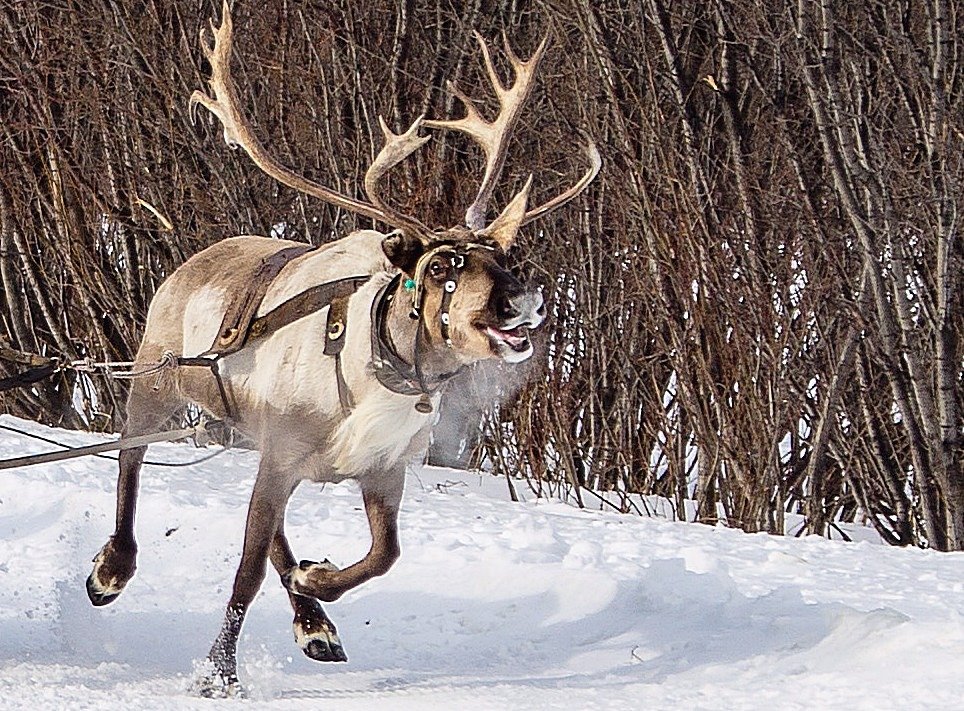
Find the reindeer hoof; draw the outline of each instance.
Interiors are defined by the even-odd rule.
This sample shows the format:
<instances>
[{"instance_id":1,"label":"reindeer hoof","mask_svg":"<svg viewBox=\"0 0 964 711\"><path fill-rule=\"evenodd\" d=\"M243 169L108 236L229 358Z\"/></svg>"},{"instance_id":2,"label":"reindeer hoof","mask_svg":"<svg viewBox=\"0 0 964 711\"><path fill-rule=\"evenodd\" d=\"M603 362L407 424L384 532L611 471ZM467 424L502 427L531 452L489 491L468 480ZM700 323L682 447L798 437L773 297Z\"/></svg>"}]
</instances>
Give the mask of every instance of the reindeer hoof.
<instances>
[{"instance_id":1,"label":"reindeer hoof","mask_svg":"<svg viewBox=\"0 0 964 711\"><path fill-rule=\"evenodd\" d=\"M246 694L240 683L233 662L224 667L225 661L219 662L209 657L203 661L195 663L194 679L188 690L192 695L208 698L245 698Z\"/></svg>"},{"instance_id":2,"label":"reindeer hoof","mask_svg":"<svg viewBox=\"0 0 964 711\"><path fill-rule=\"evenodd\" d=\"M218 699L233 698L242 699L246 698L246 694L237 677L233 676L226 678L217 673L201 675L191 684L190 693L205 698Z\"/></svg>"},{"instance_id":3,"label":"reindeer hoof","mask_svg":"<svg viewBox=\"0 0 964 711\"><path fill-rule=\"evenodd\" d=\"M114 546L114 541L112 537L108 542L98 553L93 560L94 566L86 582L86 588L89 599L93 605L99 607L112 603L119 596L134 573L135 565L136 549L118 551Z\"/></svg>"},{"instance_id":4,"label":"reindeer hoof","mask_svg":"<svg viewBox=\"0 0 964 711\"><path fill-rule=\"evenodd\" d=\"M306 656L316 661L323 662L348 662L347 655L333 625L328 621L313 624L309 621L296 618L293 625L294 634L296 642Z\"/></svg>"},{"instance_id":5,"label":"reindeer hoof","mask_svg":"<svg viewBox=\"0 0 964 711\"><path fill-rule=\"evenodd\" d=\"M323 662L347 662L348 658L343 648L339 645L330 643L326 640L316 639L309 642L303 649L304 654L308 657L316 661Z\"/></svg>"},{"instance_id":6,"label":"reindeer hoof","mask_svg":"<svg viewBox=\"0 0 964 711\"><path fill-rule=\"evenodd\" d=\"M97 581L95 572L92 572L86 582L86 590L91 603L97 607L105 606L113 602L119 597L121 590L113 591L109 589L103 589Z\"/></svg>"},{"instance_id":7,"label":"reindeer hoof","mask_svg":"<svg viewBox=\"0 0 964 711\"><path fill-rule=\"evenodd\" d=\"M321 563L303 559L298 565L292 567L280 576L282 584L288 591L297 594L314 597L320 597L313 592L314 587L310 582L310 575L319 573L334 572L340 569L326 558Z\"/></svg>"}]
</instances>

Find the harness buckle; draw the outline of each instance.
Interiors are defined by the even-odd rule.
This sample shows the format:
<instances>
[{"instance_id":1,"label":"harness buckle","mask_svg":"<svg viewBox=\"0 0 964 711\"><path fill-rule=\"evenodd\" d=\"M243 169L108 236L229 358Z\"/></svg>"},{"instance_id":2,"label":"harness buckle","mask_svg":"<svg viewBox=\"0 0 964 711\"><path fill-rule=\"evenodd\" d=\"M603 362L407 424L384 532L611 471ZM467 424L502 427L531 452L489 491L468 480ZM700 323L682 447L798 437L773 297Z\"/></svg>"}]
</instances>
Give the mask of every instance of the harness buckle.
<instances>
[{"instance_id":1,"label":"harness buckle","mask_svg":"<svg viewBox=\"0 0 964 711\"><path fill-rule=\"evenodd\" d=\"M422 394L415 405L416 411L422 414L430 414L433 410L431 400L428 394Z\"/></svg>"}]
</instances>

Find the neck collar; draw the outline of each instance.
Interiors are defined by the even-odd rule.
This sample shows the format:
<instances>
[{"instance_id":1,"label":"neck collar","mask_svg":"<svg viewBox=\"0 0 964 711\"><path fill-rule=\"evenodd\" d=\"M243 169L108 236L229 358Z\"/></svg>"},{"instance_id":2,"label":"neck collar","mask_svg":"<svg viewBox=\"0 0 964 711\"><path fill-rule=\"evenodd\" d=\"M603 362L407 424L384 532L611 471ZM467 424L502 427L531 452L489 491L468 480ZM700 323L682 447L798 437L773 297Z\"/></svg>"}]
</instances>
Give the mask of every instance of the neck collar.
<instances>
[{"instance_id":1,"label":"neck collar","mask_svg":"<svg viewBox=\"0 0 964 711\"><path fill-rule=\"evenodd\" d=\"M425 377L422 368L422 334L425 327L420 312L413 315L418 321L413 349L413 363L409 363L398 353L389 331L387 319L390 307L397 293L404 275L399 274L381 288L372 303L371 316L371 332L372 366L376 379L390 391L403 395L422 396L415 408L422 412L432 412L428 397L439 391L450 379L464 370L465 366L429 379Z\"/></svg>"}]
</instances>

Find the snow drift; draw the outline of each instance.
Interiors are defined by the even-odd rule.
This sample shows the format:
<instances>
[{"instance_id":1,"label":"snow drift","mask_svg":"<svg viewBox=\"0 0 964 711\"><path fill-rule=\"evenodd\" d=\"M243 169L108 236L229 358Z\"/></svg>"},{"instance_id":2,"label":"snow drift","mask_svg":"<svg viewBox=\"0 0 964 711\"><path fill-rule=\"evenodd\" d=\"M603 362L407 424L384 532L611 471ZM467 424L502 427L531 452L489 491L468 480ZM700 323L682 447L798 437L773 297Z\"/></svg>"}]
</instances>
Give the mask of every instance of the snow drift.
<instances>
[{"instance_id":1,"label":"snow drift","mask_svg":"<svg viewBox=\"0 0 964 711\"><path fill-rule=\"evenodd\" d=\"M240 650L240 673L252 702L209 701L187 695L193 671L217 633L240 553L246 506L257 465L257 453L230 451L210 461L179 469L145 465L138 523L139 570L119 600L103 610L91 607L83 589L91 558L112 529L115 463L97 457L0 473L0 708L201 709L228 702L271 709L304 708L305 701L348 709L458 708L465 709L696 708L760 709L963 708L964 698L964 556L811 538L791 539L572 508L554 501L507 502L502 481L470 473L414 467L409 474L401 518L403 556L391 572L326 607L347 646L348 664L323 666L303 657L291 638L290 609L280 583L271 572L248 617ZM296 556L352 563L368 550L367 526L356 487L302 485L292 500L286 525ZM31 430L74 445L98 441L96 436L50 430L5 416L0 424ZM6 431L0 433L0 458L51 448ZM150 460L191 461L200 455L190 445L152 446Z\"/></svg>"}]
</instances>

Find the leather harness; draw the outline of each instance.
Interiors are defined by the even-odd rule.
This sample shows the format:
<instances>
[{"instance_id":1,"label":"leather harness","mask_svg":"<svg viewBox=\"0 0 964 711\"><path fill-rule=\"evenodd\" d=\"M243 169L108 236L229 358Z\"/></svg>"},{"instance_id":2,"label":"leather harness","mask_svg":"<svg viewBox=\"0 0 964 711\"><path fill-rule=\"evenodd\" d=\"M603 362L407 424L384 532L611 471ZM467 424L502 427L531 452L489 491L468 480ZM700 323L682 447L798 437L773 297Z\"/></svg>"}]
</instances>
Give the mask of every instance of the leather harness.
<instances>
[{"instance_id":1,"label":"leather harness","mask_svg":"<svg viewBox=\"0 0 964 711\"><path fill-rule=\"evenodd\" d=\"M432 383L427 382L422 372L420 357L425 322L420 321L416 333L414 362L410 364L399 355L386 326L386 316L403 275L399 274L383 287L373 301L371 309L371 344L373 372L382 386L394 392L405 395L420 396L414 408L425 415L433 410L430 398L450 379L464 370L465 366L441 375ZM448 335L448 300L443 298L440 320L443 329L443 337L448 347L452 345ZM421 303L417 304L410 314L413 319L420 319Z\"/></svg>"},{"instance_id":2,"label":"leather harness","mask_svg":"<svg viewBox=\"0 0 964 711\"><path fill-rule=\"evenodd\" d=\"M235 407L220 372L219 360L239 351L251 340L268 336L287 325L328 307L324 354L335 358L337 388L343 415L348 416L355 405L343 374L340 356L345 344L349 298L373 276L369 274L352 276L316 285L292 297L262 316L255 317L271 283L290 261L319 248L311 245L293 245L279 250L263 258L243 293L229 304L212 346L196 357L167 355L175 365L208 367L215 379L228 421L236 420ZM449 307L468 253L474 249L496 249L491 245L474 242L446 243L427 251L417 262L413 280L406 280L405 289L413 291L410 316L419 322L416 332L413 363L409 364L397 351L386 326L386 315L404 275L400 273L383 286L371 304L371 344L373 373L382 386L395 393L420 397L414 406L421 414L433 411L430 398L465 367L437 376L434 382L428 383L422 371L420 358L425 328L422 312L424 297L423 278L429 259L446 252L449 259L439 310L440 332L446 345L452 347L449 331ZM61 369L59 360L28 355L0 346L0 358L33 366L29 370L0 380L0 391L37 381Z\"/></svg>"},{"instance_id":3,"label":"leather harness","mask_svg":"<svg viewBox=\"0 0 964 711\"><path fill-rule=\"evenodd\" d=\"M235 419L235 408L219 370L219 360L240 350L251 340L268 336L285 326L313 313L328 307L324 354L335 358L336 383L343 415L348 416L354 405L342 368L340 355L345 343L349 299L372 275L352 276L316 285L292 297L262 316L255 316L271 283L289 262L317 248L311 245L297 245L284 248L264 258L244 294L229 305L212 347L198 356L177 358L180 365L201 365L211 368L228 418ZM422 372L420 358L424 327L421 313L424 297L422 286L423 272L429 258L442 251L451 251L452 255L443 291L439 314L441 335L447 346L453 346L449 336L449 307L468 250L482 247L492 249L488 245L468 244L463 246L443 245L426 253L416 267L411 317L419 321L416 336L414 363L410 364L398 354L386 326L387 312L403 276L398 274L380 290L371 306L371 340L373 373L382 386L395 393L420 397L414 407L423 414L432 412L430 397L465 367L440 376L432 383L427 382Z\"/></svg>"},{"instance_id":4,"label":"leather harness","mask_svg":"<svg viewBox=\"0 0 964 711\"><path fill-rule=\"evenodd\" d=\"M183 365L204 365L211 368L228 417L235 420L235 408L221 376L218 364L219 360L240 350L251 340L267 336L287 325L327 307L328 311L326 327L324 353L335 358L337 388L341 407L345 415L349 414L354 405L342 371L340 354L344 347L349 298L364 284L371 280L371 275L352 276L316 285L292 297L262 316L254 317L271 283L286 265L296 258L318 248L311 245L298 245L284 248L264 258L243 295L231 303L225 313L215 341L209 349L195 358L180 358L179 363Z\"/></svg>"},{"instance_id":5,"label":"leather harness","mask_svg":"<svg viewBox=\"0 0 964 711\"><path fill-rule=\"evenodd\" d=\"M202 356L212 357L217 356L222 357L240 350L245 344L250 334L249 330L258 309L271 283L284 267L294 259L318 248L307 244L286 247L264 258L252 277L245 292L230 303L225 313L217 336L212 346Z\"/></svg>"}]
</instances>

